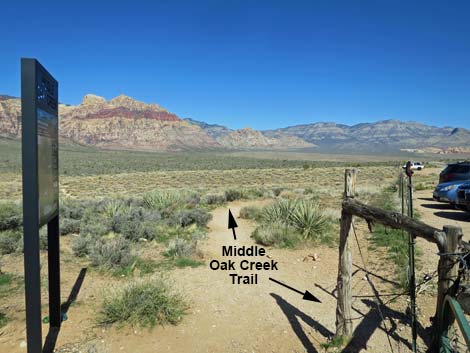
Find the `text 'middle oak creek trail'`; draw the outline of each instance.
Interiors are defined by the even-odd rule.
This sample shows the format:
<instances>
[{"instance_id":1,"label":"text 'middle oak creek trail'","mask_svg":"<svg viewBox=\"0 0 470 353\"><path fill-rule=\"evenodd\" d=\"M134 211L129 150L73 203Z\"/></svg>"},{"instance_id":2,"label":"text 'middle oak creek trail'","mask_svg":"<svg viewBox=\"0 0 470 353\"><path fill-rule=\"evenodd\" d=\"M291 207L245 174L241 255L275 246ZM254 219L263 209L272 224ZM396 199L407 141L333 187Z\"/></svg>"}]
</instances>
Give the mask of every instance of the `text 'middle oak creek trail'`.
<instances>
[{"instance_id":1,"label":"text 'middle oak creek trail'","mask_svg":"<svg viewBox=\"0 0 470 353\"><path fill-rule=\"evenodd\" d=\"M264 261L247 260L246 257L262 257L266 256L266 250L262 247L254 245L249 246L223 245L221 249L221 254L223 258L229 258L226 260L219 260L215 259L211 261L209 265L211 270L218 271L227 271L229 279L233 285L254 285L258 284L258 273L254 271L279 271L278 262L271 259ZM296 289L269 276L269 280L302 295L304 300L312 301L321 303L321 301L307 290L303 292ZM238 226L230 209L228 210L228 229L232 230L235 242L237 239L235 230ZM240 259L242 257L245 259Z\"/></svg>"}]
</instances>

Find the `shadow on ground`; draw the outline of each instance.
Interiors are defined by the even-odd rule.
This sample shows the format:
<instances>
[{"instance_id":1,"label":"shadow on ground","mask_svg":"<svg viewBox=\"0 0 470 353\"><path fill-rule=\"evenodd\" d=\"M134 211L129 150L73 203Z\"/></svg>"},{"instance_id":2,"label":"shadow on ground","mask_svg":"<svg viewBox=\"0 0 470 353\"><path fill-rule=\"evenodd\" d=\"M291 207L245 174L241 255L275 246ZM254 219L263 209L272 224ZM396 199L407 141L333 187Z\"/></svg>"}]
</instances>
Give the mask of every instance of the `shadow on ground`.
<instances>
[{"instance_id":1,"label":"shadow on ground","mask_svg":"<svg viewBox=\"0 0 470 353\"><path fill-rule=\"evenodd\" d=\"M450 210L454 208L448 203L433 203L431 204L422 204L421 206L425 208L434 209L446 210Z\"/></svg>"},{"instance_id":2,"label":"shadow on ground","mask_svg":"<svg viewBox=\"0 0 470 353\"><path fill-rule=\"evenodd\" d=\"M384 351L389 351L391 346L399 344L406 346L411 351L411 343L408 339L404 338L398 329L399 324L407 326L410 331L411 318L406 314L392 309L384 303L373 285L372 286L373 291L377 293L378 297L377 301L366 299L360 300L368 309L362 310L353 305L352 309L358 316L352 320L360 320L353 333L351 341L343 348L342 353L358 353L369 348L367 344L374 333L377 329L382 330L387 336L387 342L385 343ZM417 333L429 347L431 336L431 327L424 327L418 322ZM317 284L315 286L336 299L335 291L330 292L325 288Z\"/></svg>"},{"instance_id":3,"label":"shadow on ground","mask_svg":"<svg viewBox=\"0 0 470 353\"><path fill-rule=\"evenodd\" d=\"M79 273L66 302L62 303L61 308L61 312L63 318L65 314L66 315L72 303L76 300L79 293L87 272L87 268L82 268ZM60 327L50 327L47 335L45 341L43 349L43 353L53 353L55 348L56 343L60 332Z\"/></svg>"},{"instance_id":4,"label":"shadow on ground","mask_svg":"<svg viewBox=\"0 0 470 353\"><path fill-rule=\"evenodd\" d=\"M462 211L439 211L434 213L434 215L439 217L457 221L465 222L469 222L470 220L470 213Z\"/></svg>"},{"instance_id":5,"label":"shadow on ground","mask_svg":"<svg viewBox=\"0 0 470 353\"><path fill-rule=\"evenodd\" d=\"M293 330L299 339L302 343L307 353L316 353L318 352L303 329L301 325L300 320L304 321L308 325L313 328L326 338L332 337L333 333L314 319L298 309L292 305L280 296L271 292L270 295L274 298L281 309L286 316Z\"/></svg>"}]
</instances>

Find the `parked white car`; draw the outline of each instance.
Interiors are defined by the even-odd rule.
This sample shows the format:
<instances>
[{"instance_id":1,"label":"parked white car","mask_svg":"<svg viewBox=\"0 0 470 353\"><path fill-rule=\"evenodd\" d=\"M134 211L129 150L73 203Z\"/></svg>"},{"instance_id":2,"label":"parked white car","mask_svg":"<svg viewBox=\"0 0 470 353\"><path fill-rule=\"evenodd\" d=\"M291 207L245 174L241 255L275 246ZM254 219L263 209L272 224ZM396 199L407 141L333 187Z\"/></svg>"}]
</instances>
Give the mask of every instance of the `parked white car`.
<instances>
[{"instance_id":1,"label":"parked white car","mask_svg":"<svg viewBox=\"0 0 470 353\"><path fill-rule=\"evenodd\" d=\"M419 170L417 171L424 169L424 164L421 162L412 162L411 165L411 169L415 170ZM403 169L406 169L406 163L403 167Z\"/></svg>"}]
</instances>

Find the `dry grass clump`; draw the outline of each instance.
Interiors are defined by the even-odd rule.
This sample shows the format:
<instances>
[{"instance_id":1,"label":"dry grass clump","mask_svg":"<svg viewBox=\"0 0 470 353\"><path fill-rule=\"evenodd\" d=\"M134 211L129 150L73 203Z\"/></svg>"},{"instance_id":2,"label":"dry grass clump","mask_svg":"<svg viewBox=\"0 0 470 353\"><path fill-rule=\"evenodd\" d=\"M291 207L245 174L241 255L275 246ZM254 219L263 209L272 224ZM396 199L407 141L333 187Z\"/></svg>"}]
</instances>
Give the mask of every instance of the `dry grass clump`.
<instances>
[{"instance_id":1,"label":"dry grass clump","mask_svg":"<svg viewBox=\"0 0 470 353\"><path fill-rule=\"evenodd\" d=\"M102 324L135 325L143 327L152 327L159 325L171 324L175 325L180 322L188 309L188 305L182 296L171 288L167 281L162 278L153 278L155 279L137 281L130 283L115 291L107 293L102 304L98 320Z\"/></svg>"}]
</instances>

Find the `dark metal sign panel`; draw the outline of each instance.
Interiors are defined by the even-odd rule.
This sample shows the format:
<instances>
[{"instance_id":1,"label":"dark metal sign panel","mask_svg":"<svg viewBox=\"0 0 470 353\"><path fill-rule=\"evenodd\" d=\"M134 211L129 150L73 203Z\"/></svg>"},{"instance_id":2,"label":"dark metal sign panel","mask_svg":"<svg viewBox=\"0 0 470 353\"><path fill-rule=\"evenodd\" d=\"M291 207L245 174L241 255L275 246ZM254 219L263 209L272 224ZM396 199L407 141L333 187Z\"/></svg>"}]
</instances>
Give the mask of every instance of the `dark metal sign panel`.
<instances>
[{"instance_id":1,"label":"dark metal sign panel","mask_svg":"<svg viewBox=\"0 0 470 353\"><path fill-rule=\"evenodd\" d=\"M42 353L41 290L40 255L39 232L40 227L47 224L48 256L49 308L50 328L59 328L61 324L59 230L58 168L58 83L44 68L36 59L22 58L21 63L22 149L23 199L23 213L25 288L27 353Z\"/></svg>"},{"instance_id":2,"label":"dark metal sign panel","mask_svg":"<svg viewBox=\"0 0 470 353\"><path fill-rule=\"evenodd\" d=\"M38 141L38 175L39 209L39 221L40 225L47 223L53 217L57 214L58 210L58 143L57 139L58 131L58 121L57 117L37 107Z\"/></svg>"},{"instance_id":3,"label":"dark metal sign panel","mask_svg":"<svg viewBox=\"0 0 470 353\"><path fill-rule=\"evenodd\" d=\"M58 84L46 70L37 62L36 69L36 110L37 132L38 175L39 226L45 224L51 219L58 214L58 195L59 191L58 186Z\"/></svg>"}]
</instances>

